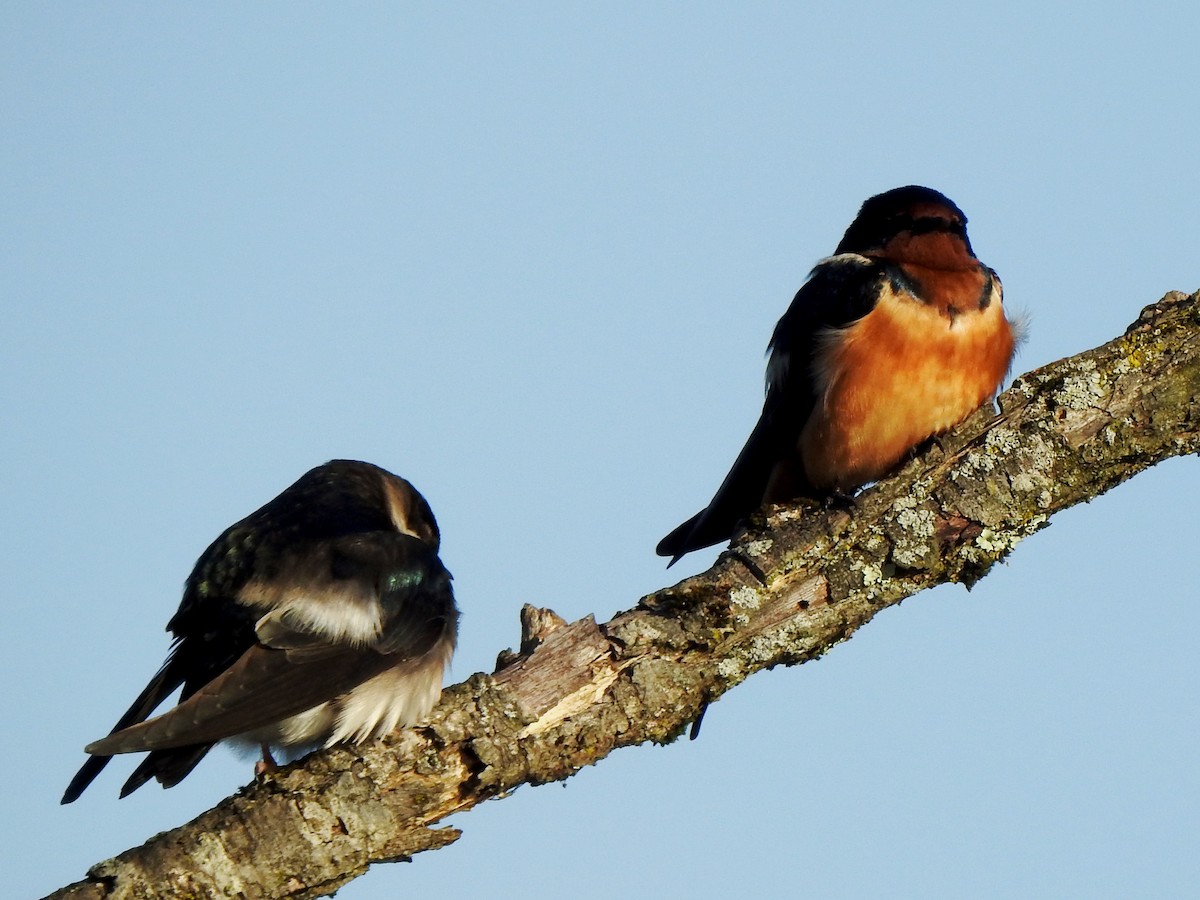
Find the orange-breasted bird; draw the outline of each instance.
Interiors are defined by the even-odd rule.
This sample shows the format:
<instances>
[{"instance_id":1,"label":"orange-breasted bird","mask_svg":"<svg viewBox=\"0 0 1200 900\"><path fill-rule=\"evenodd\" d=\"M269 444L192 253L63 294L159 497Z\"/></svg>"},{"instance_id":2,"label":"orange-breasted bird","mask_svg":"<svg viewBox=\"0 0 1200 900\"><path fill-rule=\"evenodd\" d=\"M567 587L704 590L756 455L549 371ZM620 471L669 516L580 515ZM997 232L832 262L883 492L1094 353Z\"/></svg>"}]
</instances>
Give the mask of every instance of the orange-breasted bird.
<instances>
[{"instance_id":1,"label":"orange-breasted bird","mask_svg":"<svg viewBox=\"0 0 1200 900\"><path fill-rule=\"evenodd\" d=\"M849 492L890 472L916 445L958 423L994 397L1012 362L1016 341L1014 327L1004 314L1000 277L974 255L966 230L967 217L948 197L924 186L904 186L867 199L830 258L819 261L779 322L769 344L765 402L759 421L709 506L670 532L657 546L657 553L676 561L685 553L731 539L740 522L764 504Z\"/></svg>"},{"instance_id":2,"label":"orange-breasted bird","mask_svg":"<svg viewBox=\"0 0 1200 900\"><path fill-rule=\"evenodd\" d=\"M190 772L215 743L224 740L263 751L265 764L272 765L271 746L293 754L324 745L375 737L426 716L440 695L443 675L456 643L458 614L451 588L451 577L438 558L440 532L429 505L409 482L367 462L336 460L312 469L270 502L222 533L202 554L186 582L182 603L168 625L176 640L165 663L107 737L85 747L90 757L68 786L61 802L74 802L115 754L148 751L120 792L123 798L154 777L165 787L174 786ZM180 703L158 717L148 716L180 686Z\"/></svg>"}]
</instances>

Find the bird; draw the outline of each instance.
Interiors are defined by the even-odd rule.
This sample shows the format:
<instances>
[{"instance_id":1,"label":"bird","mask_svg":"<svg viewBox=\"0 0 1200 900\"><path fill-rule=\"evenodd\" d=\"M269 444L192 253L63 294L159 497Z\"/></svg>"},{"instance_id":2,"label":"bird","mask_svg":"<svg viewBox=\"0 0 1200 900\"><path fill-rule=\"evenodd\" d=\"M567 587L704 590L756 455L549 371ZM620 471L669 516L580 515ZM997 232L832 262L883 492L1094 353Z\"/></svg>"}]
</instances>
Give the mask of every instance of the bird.
<instances>
[{"instance_id":1,"label":"bird","mask_svg":"<svg viewBox=\"0 0 1200 900\"><path fill-rule=\"evenodd\" d=\"M867 198L831 256L818 262L776 326L768 346L765 399L760 419L709 505L670 532L657 544L657 555L672 557L670 567L686 553L732 539L740 523L764 504L843 496L891 472L916 446L955 425L993 398L1010 369L1020 332L1003 310L1003 287L998 274L976 257L967 234L967 216L946 195L925 186L907 185Z\"/></svg>"},{"instance_id":2,"label":"bird","mask_svg":"<svg viewBox=\"0 0 1200 900\"><path fill-rule=\"evenodd\" d=\"M84 747L89 756L66 790L61 803L74 802L117 753L147 752L119 792L122 799L154 777L165 789L180 783L218 741L264 752L257 771L275 766L271 747L296 755L321 746L368 740L425 717L436 702L457 640L458 614L449 573L439 559L440 531L428 502L408 481L370 463L335 459L309 471L264 506L225 530L201 555L186 582L180 606L166 626L175 638L166 661L107 736ZM179 703L155 718L149 716L180 687Z\"/></svg>"}]
</instances>

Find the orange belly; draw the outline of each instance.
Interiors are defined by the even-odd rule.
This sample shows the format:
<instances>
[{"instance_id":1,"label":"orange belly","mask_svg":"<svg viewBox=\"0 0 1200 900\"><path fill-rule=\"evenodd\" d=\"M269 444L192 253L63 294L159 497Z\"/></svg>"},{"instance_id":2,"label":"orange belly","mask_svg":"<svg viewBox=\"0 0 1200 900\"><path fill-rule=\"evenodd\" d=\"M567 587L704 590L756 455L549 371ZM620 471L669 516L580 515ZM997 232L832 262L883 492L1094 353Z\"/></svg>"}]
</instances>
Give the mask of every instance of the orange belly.
<instances>
[{"instance_id":1,"label":"orange belly","mask_svg":"<svg viewBox=\"0 0 1200 900\"><path fill-rule=\"evenodd\" d=\"M1011 363L1015 341L998 296L985 308L952 316L890 289L886 287L872 312L848 327L831 332L816 361L817 382L824 387L815 409L801 434L797 449L809 483L821 490L849 490L884 476L913 448L931 436L952 427L994 396Z\"/></svg>"}]
</instances>

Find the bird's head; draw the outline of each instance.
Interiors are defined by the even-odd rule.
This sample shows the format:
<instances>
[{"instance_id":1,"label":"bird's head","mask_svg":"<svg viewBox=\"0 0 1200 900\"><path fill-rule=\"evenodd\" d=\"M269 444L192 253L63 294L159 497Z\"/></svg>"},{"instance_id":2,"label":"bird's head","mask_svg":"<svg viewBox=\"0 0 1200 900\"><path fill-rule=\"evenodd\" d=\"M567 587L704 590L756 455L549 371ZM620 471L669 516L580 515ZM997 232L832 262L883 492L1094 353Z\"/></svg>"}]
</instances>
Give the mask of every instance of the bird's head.
<instances>
[{"instance_id":1,"label":"bird's head","mask_svg":"<svg viewBox=\"0 0 1200 900\"><path fill-rule=\"evenodd\" d=\"M894 189L872 197L865 201L837 247L836 254L849 253L940 269L961 270L979 265L966 232L967 217L955 203L938 191L923 186L911 185Z\"/></svg>"}]
</instances>

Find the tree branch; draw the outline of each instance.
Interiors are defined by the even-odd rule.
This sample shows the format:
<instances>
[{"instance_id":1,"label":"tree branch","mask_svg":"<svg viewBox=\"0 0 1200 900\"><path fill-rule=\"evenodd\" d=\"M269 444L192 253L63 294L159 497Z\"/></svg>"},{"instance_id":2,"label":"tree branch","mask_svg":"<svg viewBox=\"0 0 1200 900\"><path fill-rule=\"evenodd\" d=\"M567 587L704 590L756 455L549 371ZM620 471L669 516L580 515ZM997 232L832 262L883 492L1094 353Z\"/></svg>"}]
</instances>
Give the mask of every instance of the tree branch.
<instances>
[{"instance_id":1,"label":"tree branch","mask_svg":"<svg viewBox=\"0 0 1200 900\"><path fill-rule=\"evenodd\" d=\"M621 746L674 740L715 699L761 669L816 659L887 607L943 581L973 584L1022 539L1046 526L1054 513L1093 498L1164 458L1200 452L1200 295L1172 294L1145 310L1125 334L1108 344L1024 375L999 398L1000 416L982 411L920 454L898 473L840 507L788 507L759 516L709 571L642 599L636 607L599 626L590 616L568 626L550 612L525 608L521 651L502 653L494 675L479 674L446 690L429 723L363 747L340 747L317 753L244 790L189 823L90 869L88 878L51 896L68 898L154 898L203 895L306 898L327 895L381 861L398 860L455 842L458 830L432 827L448 816L522 784L562 780Z\"/></svg>"}]
</instances>

